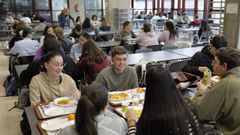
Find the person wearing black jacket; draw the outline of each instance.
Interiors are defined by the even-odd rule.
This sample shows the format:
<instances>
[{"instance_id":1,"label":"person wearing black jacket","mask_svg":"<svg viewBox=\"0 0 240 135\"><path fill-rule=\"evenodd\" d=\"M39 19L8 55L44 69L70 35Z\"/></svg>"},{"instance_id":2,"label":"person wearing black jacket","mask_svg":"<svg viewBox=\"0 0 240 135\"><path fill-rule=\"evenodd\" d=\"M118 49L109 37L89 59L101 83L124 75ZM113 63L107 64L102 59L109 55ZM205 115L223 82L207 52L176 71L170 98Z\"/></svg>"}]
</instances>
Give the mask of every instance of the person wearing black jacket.
<instances>
[{"instance_id":1,"label":"person wearing black jacket","mask_svg":"<svg viewBox=\"0 0 240 135\"><path fill-rule=\"evenodd\" d=\"M227 46L227 42L225 38L223 36L217 35L218 36L214 36L210 42L210 44L209 45L204 47L200 52L195 53L192 57L186 64L181 71L186 72L203 77L203 73L207 68L213 71L212 66L212 62L214 59L214 57L216 50L222 47L226 47Z\"/></svg>"}]
</instances>

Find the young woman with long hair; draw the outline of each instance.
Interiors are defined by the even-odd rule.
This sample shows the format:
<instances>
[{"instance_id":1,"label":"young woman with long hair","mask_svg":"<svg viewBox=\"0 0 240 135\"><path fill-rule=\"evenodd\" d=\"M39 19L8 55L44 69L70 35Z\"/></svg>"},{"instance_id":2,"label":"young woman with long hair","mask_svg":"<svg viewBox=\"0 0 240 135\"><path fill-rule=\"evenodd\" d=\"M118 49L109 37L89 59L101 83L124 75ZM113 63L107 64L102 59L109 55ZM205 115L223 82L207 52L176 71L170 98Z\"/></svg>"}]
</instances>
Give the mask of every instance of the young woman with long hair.
<instances>
[{"instance_id":1,"label":"young woman with long hair","mask_svg":"<svg viewBox=\"0 0 240 135\"><path fill-rule=\"evenodd\" d=\"M97 83L93 83L87 87L82 91L82 95L79 101L78 102L75 119L75 125L69 126L60 131L61 132L57 135L125 135L127 131L127 125L124 119L120 117L114 113L106 109L106 108L108 101L108 90L102 85Z\"/></svg>"},{"instance_id":2,"label":"young woman with long hair","mask_svg":"<svg viewBox=\"0 0 240 135\"><path fill-rule=\"evenodd\" d=\"M177 41L179 36L178 32L175 28L173 22L169 21L167 21L164 26L164 30L160 35L158 39L159 42L164 42L164 45L174 46L176 42Z\"/></svg>"},{"instance_id":3,"label":"young woman with long hair","mask_svg":"<svg viewBox=\"0 0 240 135\"><path fill-rule=\"evenodd\" d=\"M146 76L146 89L145 100L143 110L141 115L137 123L136 135L170 135L168 134L177 135L191 135L189 134L199 135L198 122L195 111L189 100L183 98L178 90L177 91L176 85L169 71L165 68L158 66L160 67L153 67L148 70ZM132 110L129 110L126 115L129 122L132 119L130 114ZM130 133L134 134L133 131Z\"/></svg>"},{"instance_id":4,"label":"young woman with long hair","mask_svg":"<svg viewBox=\"0 0 240 135\"><path fill-rule=\"evenodd\" d=\"M77 63L78 68L79 66L79 70L85 72L85 78L88 83L90 83L95 80L95 78L100 71L106 67L111 64L110 60L108 59L106 54L103 50L98 47L97 47L96 43L92 40L88 40L83 44L82 53L82 54L79 61Z\"/></svg>"}]
</instances>

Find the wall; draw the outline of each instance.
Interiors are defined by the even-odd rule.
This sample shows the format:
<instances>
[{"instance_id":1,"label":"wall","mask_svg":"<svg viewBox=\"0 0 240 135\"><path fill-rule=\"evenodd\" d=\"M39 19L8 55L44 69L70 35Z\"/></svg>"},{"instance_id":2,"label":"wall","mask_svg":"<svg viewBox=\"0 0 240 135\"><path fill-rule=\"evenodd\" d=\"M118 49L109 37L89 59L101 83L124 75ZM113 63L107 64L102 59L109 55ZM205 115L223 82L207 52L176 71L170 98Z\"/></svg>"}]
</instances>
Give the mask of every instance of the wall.
<instances>
[{"instance_id":1,"label":"wall","mask_svg":"<svg viewBox=\"0 0 240 135\"><path fill-rule=\"evenodd\" d=\"M132 8L131 7L131 0L105 0L105 4L106 10L105 9L106 13L106 18L108 21L110 26L113 28L113 21L114 23L113 16L114 18L113 13L113 8L128 9Z\"/></svg>"},{"instance_id":2,"label":"wall","mask_svg":"<svg viewBox=\"0 0 240 135\"><path fill-rule=\"evenodd\" d=\"M76 19L77 16L80 16L82 21L84 21L85 17L85 11L84 4L84 0L69 0L69 4L70 14ZM78 11L75 10L75 5L78 4Z\"/></svg>"},{"instance_id":3,"label":"wall","mask_svg":"<svg viewBox=\"0 0 240 135\"><path fill-rule=\"evenodd\" d=\"M239 38L240 40L240 36L239 32L240 32L239 28L240 16L239 18L240 14L240 1L238 0L227 0L224 2L226 2L224 18L224 29L223 34L226 38L230 47L239 48L240 46L239 42L240 44ZM227 8L227 4L229 4L230 3L234 3L238 4L238 12L235 14L231 14L227 13L226 8Z\"/></svg>"}]
</instances>

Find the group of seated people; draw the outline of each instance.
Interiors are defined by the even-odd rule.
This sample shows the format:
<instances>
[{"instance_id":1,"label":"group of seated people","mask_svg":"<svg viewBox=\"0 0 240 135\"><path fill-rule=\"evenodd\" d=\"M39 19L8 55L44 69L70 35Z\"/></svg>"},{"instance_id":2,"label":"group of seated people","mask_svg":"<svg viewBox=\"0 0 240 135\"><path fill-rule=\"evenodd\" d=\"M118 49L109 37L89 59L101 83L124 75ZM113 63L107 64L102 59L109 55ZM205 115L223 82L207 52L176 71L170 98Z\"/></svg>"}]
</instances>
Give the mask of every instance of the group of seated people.
<instances>
[{"instance_id":1,"label":"group of seated people","mask_svg":"<svg viewBox=\"0 0 240 135\"><path fill-rule=\"evenodd\" d=\"M195 95L192 100L183 97L177 88L175 82L170 73L167 69L160 66L152 67L146 72L146 91L142 114L138 120L131 108L126 113L127 121L107 109L109 91L121 91L138 87L138 78L135 69L127 65L128 51L122 46L117 46L111 49L111 61L107 56L105 52L94 42L86 32L81 32L84 25L79 23L75 27L73 36L79 42L69 47L65 36L61 27L54 28L48 25L45 28L42 36L40 42L32 40L32 30L24 26L19 26L16 35L14 44L11 50L11 54L18 54L19 57L24 56L34 55L34 61L29 64L28 68L21 73L20 78L23 83L29 86L30 98L31 105L35 105L41 103L48 103L59 97L66 96L75 97L79 99L76 113L75 125L67 127L59 131L59 134L68 135L96 134L104 135L109 134L124 135L126 134L131 135L140 134L144 135L161 134L203 134L203 128L202 123L208 121L215 121L215 126L217 130L227 135L237 135L240 131L240 120L238 116L239 102L238 82L240 77L240 53L238 50L228 47L226 39L222 36L217 35L212 38L209 44L191 58L184 67L182 71L203 77L203 72L209 69L216 75L222 78L215 86L201 87L202 83L201 80ZM141 48L145 48L149 45L157 44L164 41L164 45L171 45L178 40L179 35L172 22L169 21L165 23L164 30L160 35L156 35L151 29L151 25L146 23L141 31L137 36L133 33L130 22L126 21L123 25L123 29L115 39L125 41L130 38L136 38L136 42ZM84 78L89 85L80 91L77 85L78 80Z\"/></svg>"},{"instance_id":2,"label":"group of seated people","mask_svg":"<svg viewBox=\"0 0 240 135\"><path fill-rule=\"evenodd\" d=\"M146 92L142 113L138 121L133 110L129 109L126 113L127 121L107 109L108 95L108 91L118 91L130 89L138 87L138 79L135 70L127 65L127 59L128 55L126 50L121 45L112 49L112 65L108 66L110 62L92 40L86 41L83 46L83 54L80 58L80 60L92 59L88 55L91 49L97 57L97 61L90 61L89 64L97 64L99 68L89 70L101 70L97 75L95 80L87 87L80 92L77 88L76 84L70 76L62 72L65 67L63 56L57 52L48 52L42 59L41 68L41 72L33 77L29 85L31 105L35 105L39 103L50 102L58 97L65 96L73 96L81 99L78 102L75 121L75 125L67 127L59 131L58 134L70 135L77 134L117 134L122 135L127 134L131 135L138 134L148 135L157 134L203 134L203 129L202 122L211 121L215 121L215 126L217 130L227 135L237 135L240 131L239 127L240 121L238 117L239 99L238 84L239 79L240 53L238 50L228 47L226 41L223 36L216 36L211 41L210 45L202 49L204 50L209 49L210 58L205 58L213 60L212 67L213 73L221 78L217 85L206 87L198 87L195 95L191 100L183 97L177 88L174 80L168 70L160 66L153 67L148 70L146 74ZM195 63L199 71L205 69L204 65ZM103 64L98 64L98 60L105 61ZM204 58L205 54L203 54L198 57ZM28 68L21 76L27 73Z\"/></svg>"}]
</instances>

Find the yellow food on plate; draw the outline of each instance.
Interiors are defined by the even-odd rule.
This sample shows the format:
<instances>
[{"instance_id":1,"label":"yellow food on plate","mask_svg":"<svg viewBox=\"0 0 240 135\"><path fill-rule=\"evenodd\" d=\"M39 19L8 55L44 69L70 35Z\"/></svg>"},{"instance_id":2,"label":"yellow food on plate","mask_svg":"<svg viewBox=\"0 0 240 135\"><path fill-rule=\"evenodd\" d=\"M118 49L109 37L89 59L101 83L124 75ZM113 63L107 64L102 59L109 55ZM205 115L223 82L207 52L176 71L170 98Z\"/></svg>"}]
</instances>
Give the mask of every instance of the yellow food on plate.
<instances>
[{"instance_id":1,"label":"yellow food on plate","mask_svg":"<svg viewBox=\"0 0 240 135\"><path fill-rule=\"evenodd\" d=\"M134 109L134 112L138 118L139 118L142 112L142 109Z\"/></svg>"},{"instance_id":2,"label":"yellow food on plate","mask_svg":"<svg viewBox=\"0 0 240 135\"><path fill-rule=\"evenodd\" d=\"M68 99L65 99L58 101L57 104L64 105L65 105L69 104L69 100Z\"/></svg>"},{"instance_id":3,"label":"yellow food on plate","mask_svg":"<svg viewBox=\"0 0 240 135\"><path fill-rule=\"evenodd\" d=\"M118 94L114 94L110 95L110 100L114 101L123 100L124 100L130 97L129 96L127 93L120 93Z\"/></svg>"},{"instance_id":4,"label":"yellow food on plate","mask_svg":"<svg viewBox=\"0 0 240 135\"><path fill-rule=\"evenodd\" d=\"M75 120L75 114L70 114L68 115L67 116L68 120L70 121L71 120Z\"/></svg>"},{"instance_id":5,"label":"yellow food on plate","mask_svg":"<svg viewBox=\"0 0 240 135\"><path fill-rule=\"evenodd\" d=\"M140 87L136 89L137 93L143 93L144 92L144 88L143 88Z\"/></svg>"}]
</instances>

